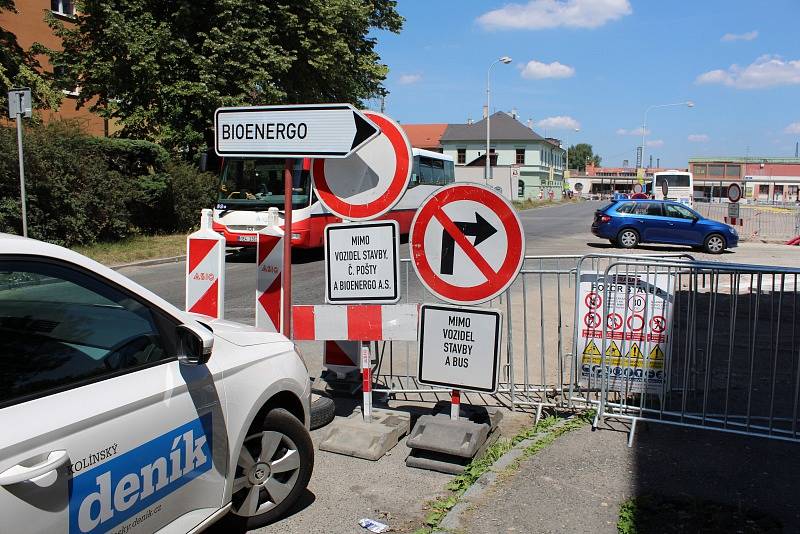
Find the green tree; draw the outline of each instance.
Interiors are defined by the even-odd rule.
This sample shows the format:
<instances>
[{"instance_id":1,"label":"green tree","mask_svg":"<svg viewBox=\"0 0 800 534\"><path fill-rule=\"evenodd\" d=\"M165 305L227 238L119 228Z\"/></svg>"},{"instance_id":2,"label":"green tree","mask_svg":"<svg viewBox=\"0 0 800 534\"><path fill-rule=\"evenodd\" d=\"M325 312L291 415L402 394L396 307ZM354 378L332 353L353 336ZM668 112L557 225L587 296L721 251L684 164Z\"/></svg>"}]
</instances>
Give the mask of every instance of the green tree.
<instances>
[{"instance_id":1,"label":"green tree","mask_svg":"<svg viewBox=\"0 0 800 534\"><path fill-rule=\"evenodd\" d=\"M593 149L591 144L583 143L578 143L580 144L569 146L569 168L584 171L588 162L592 163L595 166L599 166L601 162L601 156L593 154Z\"/></svg>"},{"instance_id":2,"label":"green tree","mask_svg":"<svg viewBox=\"0 0 800 534\"><path fill-rule=\"evenodd\" d=\"M80 105L91 105L91 110L118 123L122 126L121 136L149 139L188 159L212 143L213 111L220 106L344 101L360 104L363 100L386 92L381 85L388 71L375 50L377 40L373 30L400 31L403 21L392 0L294 0L288 3L269 0L84 0L72 26L51 18L51 25L63 40L64 52L53 52L54 61L72 69L81 86Z\"/></svg>"},{"instance_id":3,"label":"green tree","mask_svg":"<svg viewBox=\"0 0 800 534\"><path fill-rule=\"evenodd\" d=\"M0 25L0 113L4 116L8 116L8 106L6 95L10 87L30 87L34 107L41 109L48 108L57 109L62 99L62 94L54 85L51 75L43 73L37 56L45 52L45 48L38 44L34 44L30 49L26 50L18 42L15 34ZM4 12L17 13L14 0L0 0L0 13Z\"/></svg>"}]
</instances>

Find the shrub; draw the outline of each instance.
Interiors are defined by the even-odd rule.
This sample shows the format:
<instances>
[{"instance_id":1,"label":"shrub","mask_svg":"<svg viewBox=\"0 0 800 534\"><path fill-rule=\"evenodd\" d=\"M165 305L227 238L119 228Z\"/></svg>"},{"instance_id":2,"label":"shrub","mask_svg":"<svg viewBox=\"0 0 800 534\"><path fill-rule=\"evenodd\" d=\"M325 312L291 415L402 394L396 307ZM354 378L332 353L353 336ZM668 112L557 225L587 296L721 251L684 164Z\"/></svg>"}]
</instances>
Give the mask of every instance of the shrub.
<instances>
[{"instance_id":1,"label":"shrub","mask_svg":"<svg viewBox=\"0 0 800 534\"><path fill-rule=\"evenodd\" d=\"M157 145L146 141L92 137L82 131L76 123L68 121L56 121L45 125L28 127L24 132L25 170L28 216L28 232L30 237L68 246L104 241L115 241L133 234L184 231L198 225L200 208L210 207L213 201L216 180L212 174L200 172L188 164L171 162L167 152ZM16 135L15 129L2 127L0 131L0 232L21 233Z\"/></svg>"}]
</instances>

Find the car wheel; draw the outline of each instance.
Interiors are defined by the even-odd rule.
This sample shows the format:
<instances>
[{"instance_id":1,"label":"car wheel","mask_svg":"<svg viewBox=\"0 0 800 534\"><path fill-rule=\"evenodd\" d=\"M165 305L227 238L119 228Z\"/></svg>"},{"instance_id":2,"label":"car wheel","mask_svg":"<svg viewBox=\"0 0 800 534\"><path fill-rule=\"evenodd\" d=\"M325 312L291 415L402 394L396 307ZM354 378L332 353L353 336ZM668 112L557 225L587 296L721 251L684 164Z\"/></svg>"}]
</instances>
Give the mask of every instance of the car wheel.
<instances>
[{"instance_id":1,"label":"car wheel","mask_svg":"<svg viewBox=\"0 0 800 534\"><path fill-rule=\"evenodd\" d=\"M320 428L330 423L335 418L335 402L329 397L312 393L312 400L310 408L310 429L313 430Z\"/></svg>"},{"instance_id":2,"label":"car wheel","mask_svg":"<svg viewBox=\"0 0 800 534\"><path fill-rule=\"evenodd\" d=\"M720 254L725 250L726 246L725 240L723 236L719 234L711 234L705 238L704 247L707 252L711 254Z\"/></svg>"},{"instance_id":3,"label":"car wheel","mask_svg":"<svg viewBox=\"0 0 800 534\"><path fill-rule=\"evenodd\" d=\"M246 437L239 453L234 480L231 512L245 522L247 531L261 527L280 517L298 498L307 486L313 468L314 452L309 433L300 421L284 409L273 409L266 416L259 430Z\"/></svg>"},{"instance_id":4,"label":"car wheel","mask_svg":"<svg viewBox=\"0 0 800 534\"><path fill-rule=\"evenodd\" d=\"M623 229L618 235L617 240L620 246L627 249L631 249L635 247L638 243L639 239L638 233L634 230L630 229Z\"/></svg>"}]
</instances>

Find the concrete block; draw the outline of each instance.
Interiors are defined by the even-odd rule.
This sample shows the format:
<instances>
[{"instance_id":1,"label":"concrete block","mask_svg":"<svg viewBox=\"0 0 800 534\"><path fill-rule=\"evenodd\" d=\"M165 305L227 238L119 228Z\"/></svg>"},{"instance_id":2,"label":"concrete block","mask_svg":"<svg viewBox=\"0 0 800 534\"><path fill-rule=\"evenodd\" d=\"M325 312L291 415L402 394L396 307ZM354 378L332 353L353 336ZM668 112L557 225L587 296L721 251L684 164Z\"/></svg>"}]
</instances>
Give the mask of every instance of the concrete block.
<instances>
[{"instance_id":1,"label":"concrete block","mask_svg":"<svg viewBox=\"0 0 800 534\"><path fill-rule=\"evenodd\" d=\"M468 420L478 424L488 424L493 429L499 425L503 418L503 413L501 409L497 407L477 406L469 404L461 404L460 409L459 418ZM446 401L439 401L433 408L433 415L445 414L449 416L451 409L451 403Z\"/></svg>"},{"instance_id":2,"label":"concrete block","mask_svg":"<svg viewBox=\"0 0 800 534\"><path fill-rule=\"evenodd\" d=\"M421 449L470 459L474 457L478 450L486 440L491 429L488 424L479 424L465 419L452 420L448 415L440 414L438 415L424 415L419 418L407 441L407 445L413 449Z\"/></svg>"},{"instance_id":3,"label":"concrete block","mask_svg":"<svg viewBox=\"0 0 800 534\"><path fill-rule=\"evenodd\" d=\"M346 418L337 418L329 425L329 429L319 446L320 450L376 461L395 446L408 433L410 426L410 415L406 413L387 410L373 410L372 423L365 423L359 408Z\"/></svg>"}]
</instances>

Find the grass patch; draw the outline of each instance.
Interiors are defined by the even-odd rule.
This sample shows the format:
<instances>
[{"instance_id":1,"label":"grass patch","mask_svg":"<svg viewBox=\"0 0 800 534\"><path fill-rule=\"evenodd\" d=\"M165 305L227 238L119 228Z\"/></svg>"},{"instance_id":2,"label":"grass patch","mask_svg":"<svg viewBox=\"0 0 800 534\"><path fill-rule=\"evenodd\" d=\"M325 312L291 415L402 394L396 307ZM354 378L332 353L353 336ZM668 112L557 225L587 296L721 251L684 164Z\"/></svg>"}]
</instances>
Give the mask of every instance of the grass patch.
<instances>
[{"instance_id":1,"label":"grass patch","mask_svg":"<svg viewBox=\"0 0 800 534\"><path fill-rule=\"evenodd\" d=\"M75 251L91 258L103 264L111 266L143 260L178 256L186 253L186 234L175 234L171 235L136 236L112 243L98 243L90 245L72 247Z\"/></svg>"},{"instance_id":2,"label":"grass patch","mask_svg":"<svg viewBox=\"0 0 800 534\"><path fill-rule=\"evenodd\" d=\"M559 201L546 199L541 200L535 199L515 200L512 203L517 210L524 210L561 204L578 202L577 198L570 199L565 197L564 199Z\"/></svg>"},{"instance_id":3,"label":"grass patch","mask_svg":"<svg viewBox=\"0 0 800 534\"><path fill-rule=\"evenodd\" d=\"M750 534L783 532L781 523L773 517L758 511L719 503L712 501L683 497L669 497L657 495L644 495L626 500L620 505L617 527L619 534L680 534L690 532L701 532L705 534L726 534L732 532Z\"/></svg>"},{"instance_id":4,"label":"grass patch","mask_svg":"<svg viewBox=\"0 0 800 534\"><path fill-rule=\"evenodd\" d=\"M543 418L534 426L524 429L510 439L500 439L489 447L483 456L472 460L466 467L464 473L455 477L447 484L446 489L450 491L449 495L435 499L427 504L429 512L425 520L425 526L417 530L414 534L428 534L436 530L440 523L447 514L459 501L464 492L477 481L479 477L491 469L492 465L507 452L523 441L540 435L538 440L524 449L523 458L530 457L550 444L561 435L591 422L594 416L594 412L580 414L557 427L558 423L564 421L564 417L554 416ZM508 470L515 470L519 465L519 461L510 466Z\"/></svg>"}]
</instances>

